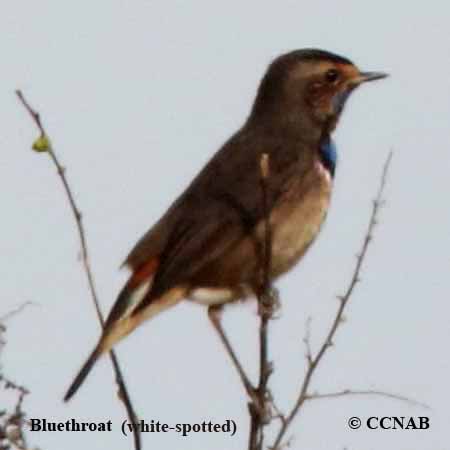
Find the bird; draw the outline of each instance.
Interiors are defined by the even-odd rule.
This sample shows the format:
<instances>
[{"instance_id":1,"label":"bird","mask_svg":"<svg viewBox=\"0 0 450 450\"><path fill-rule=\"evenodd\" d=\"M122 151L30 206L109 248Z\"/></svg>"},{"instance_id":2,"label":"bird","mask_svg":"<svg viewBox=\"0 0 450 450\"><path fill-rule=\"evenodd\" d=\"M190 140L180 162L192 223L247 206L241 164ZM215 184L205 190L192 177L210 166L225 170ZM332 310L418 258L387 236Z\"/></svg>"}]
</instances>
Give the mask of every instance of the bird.
<instances>
[{"instance_id":1,"label":"bird","mask_svg":"<svg viewBox=\"0 0 450 450\"><path fill-rule=\"evenodd\" d=\"M329 208L337 162L337 151L332 136L350 94L362 84L387 77L385 72L363 72L347 58L325 50L308 48L287 52L273 60L262 78L249 114L240 129L232 135L207 163L186 189L138 242L123 263L131 269L131 275L121 291L106 320L99 340L67 391L64 400L68 401L80 387L98 359L145 321L186 300L205 305L211 320L232 358L233 352L220 323L221 310L225 304L257 296L261 285L261 247L265 237L265 224L270 228L271 240L269 277L271 282L289 270L300 261L319 233ZM263 206L261 191L261 163L263 156L267 159L268 174L264 181L268 199Z\"/></svg>"}]
</instances>

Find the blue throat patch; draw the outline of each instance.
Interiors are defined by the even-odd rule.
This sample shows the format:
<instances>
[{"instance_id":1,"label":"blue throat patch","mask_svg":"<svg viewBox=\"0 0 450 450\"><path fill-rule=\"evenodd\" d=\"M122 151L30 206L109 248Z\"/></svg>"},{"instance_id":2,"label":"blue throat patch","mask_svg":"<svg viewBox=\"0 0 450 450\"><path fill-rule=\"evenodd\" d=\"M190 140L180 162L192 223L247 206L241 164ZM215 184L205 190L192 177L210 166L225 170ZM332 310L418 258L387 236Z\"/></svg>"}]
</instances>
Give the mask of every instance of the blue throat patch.
<instances>
[{"instance_id":1,"label":"blue throat patch","mask_svg":"<svg viewBox=\"0 0 450 450\"><path fill-rule=\"evenodd\" d=\"M336 146L331 138L329 136L320 143L319 153L321 161L324 166L330 173L332 177L334 177L337 161L337 151Z\"/></svg>"}]
</instances>

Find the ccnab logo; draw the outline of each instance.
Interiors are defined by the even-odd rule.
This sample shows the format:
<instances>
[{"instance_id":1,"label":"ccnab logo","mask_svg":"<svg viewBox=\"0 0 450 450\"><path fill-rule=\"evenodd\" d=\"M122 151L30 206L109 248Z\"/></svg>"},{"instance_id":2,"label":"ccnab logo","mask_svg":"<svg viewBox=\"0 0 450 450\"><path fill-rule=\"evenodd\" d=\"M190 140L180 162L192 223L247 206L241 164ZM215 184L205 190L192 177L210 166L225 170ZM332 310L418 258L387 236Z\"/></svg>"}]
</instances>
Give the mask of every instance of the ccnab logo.
<instances>
[{"instance_id":1,"label":"ccnab logo","mask_svg":"<svg viewBox=\"0 0 450 450\"><path fill-rule=\"evenodd\" d=\"M377 429L394 430L401 429L408 430L427 429L430 427L429 418L424 416L412 417L404 417L388 416L380 417L372 416L367 419L367 427L370 429Z\"/></svg>"}]
</instances>

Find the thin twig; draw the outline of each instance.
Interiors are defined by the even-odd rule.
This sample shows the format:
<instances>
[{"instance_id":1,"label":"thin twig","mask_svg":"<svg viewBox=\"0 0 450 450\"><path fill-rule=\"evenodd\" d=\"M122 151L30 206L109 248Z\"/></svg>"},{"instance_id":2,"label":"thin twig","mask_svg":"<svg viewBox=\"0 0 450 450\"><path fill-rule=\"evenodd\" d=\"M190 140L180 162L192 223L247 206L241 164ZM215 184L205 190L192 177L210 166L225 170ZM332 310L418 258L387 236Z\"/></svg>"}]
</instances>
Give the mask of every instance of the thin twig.
<instances>
[{"instance_id":1,"label":"thin twig","mask_svg":"<svg viewBox=\"0 0 450 450\"><path fill-rule=\"evenodd\" d=\"M10 311L7 312L7 313L0 317L0 322L3 323L7 321L24 310L27 306L34 305L34 304L35 303L28 301L21 304L14 309Z\"/></svg>"},{"instance_id":2,"label":"thin twig","mask_svg":"<svg viewBox=\"0 0 450 450\"><path fill-rule=\"evenodd\" d=\"M260 173L261 199L263 222L263 245L261 250L260 276L261 280L258 289L258 301L260 321L259 332L260 365L259 372L259 381L256 390L256 396L259 404L249 403L250 421L249 450L262 450L264 446L264 428L271 420L273 416L270 411L270 407L273 403L271 400L271 395L268 389L268 382L273 368L268 356L268 324L273 315L276 300L270 284L270 276L272 261L272 234L270 224L268 179L270 175L270 162L268 154L263 153L260 160Z\"/></svg>"},{"instance_id":3,"label":"thin twig","mask_svg":"<svg viewBox=\"0 0 450 450\"><path fill-rule=\"evenodd\" d=\"M87 244L84 227L82 221L82 215L76 203L65 174L65 169L60 163L57 157L42 123L39 113L32 108L25 98L20 90L16 90L16 94L22 104L28 112L38 128L41 134L41 138L46 138L48 143L46 150L55 166L62 183L74 217L81 245L82 261L87 278L90 292L98 319L103 329L104 326L104 319L100 307L95 287L94 279L90 264ZM118 394L125 406L128 417L131 422L136 423L137 419L131 400L129 396L118 360L113 349L109 353L115 375L116 382L118 386ZM133 433L134 439L134 446L136 450L141 450L141 438L138 430Z\"/></svg>"},{"instance_id":4,"label":"thin twig","mask_svg":"<svg viewBox=\"0 0 450 450\"><path fill-rule=\"evenodd\" d=\"M408 404L414 406L420 407L426 409L431 409L429 405L415 400L402 395L376 390L355 390L348 389L340 391L322 394L318 393L314 393L306 396L306 400L313 400L322 399L337 398L349 396L374 396L383 397L403 402Z\"/></svg>"},{"instance_id":5,"label":"thin twig","mask_svg":"<svg viewBox=\"0 0 450 450\"><path fill-rule=\"evenodd\" d=\"M310 355L307 359L307 367L305 376L300 389L298 397L292 409L283 422L271 448L275 450L279 449L289 427L305 402L311 397L308 392L313 375L316 369L329 348L333 345L333 341L340 324L342 323L344 310L353 292L356 285L360 280L361 269L367 253L368 248L373 236L374 229L377 224L378 216L379 211L383 204L383 196L387 178L388 172L392 158L392 152L390 152L384 165L379 187L373 203L370 219L364 238L360 253L357 256L356 264L350 282L344 295L338 297L340 303L335 317L328 333L318 352L315 356Z\"/></svg>"},{"instance_id":6,"label":"thin twig","mask_svg":"<svg viewBox=\"0 0 450 450\"><path fill-rule=\"evenodd\" d=\"M305 356L306 359L309 365L312 361L312 351L310 341L311 330L311 326L312 318L308 317L305 328L305 336L303 340L306 349Z\"/></svg>"},{"instance_id":7,"label":"thin twig","mask_svg":"<svg viewBox=\"0 0 450 450\"><path fill-rule=\"evenodd\" d=\"M2 374L0 374L0 382L4 383L5 389L12 389L19 392L24 395L27 395L29 392L24 386L20 385L13 381L7 378Z\"/></svg>"},{"instance_id":8,"label":"thin twig","mask_svg":"<svg viewBox=\"0 0 450 450\"><path fill-rule=\"evenodd\" d=\"M22 408L25 396L30 392L24 387L0 374L0 381L4 386L5 390L11 389L18 393L17 400L12 413L7 413L3 411L2 423L0 423L0 435L16 447L16 448L25 450L27 448L26 439L23 426L25 422L25 414Z\"/></svg>"}]
</instances>

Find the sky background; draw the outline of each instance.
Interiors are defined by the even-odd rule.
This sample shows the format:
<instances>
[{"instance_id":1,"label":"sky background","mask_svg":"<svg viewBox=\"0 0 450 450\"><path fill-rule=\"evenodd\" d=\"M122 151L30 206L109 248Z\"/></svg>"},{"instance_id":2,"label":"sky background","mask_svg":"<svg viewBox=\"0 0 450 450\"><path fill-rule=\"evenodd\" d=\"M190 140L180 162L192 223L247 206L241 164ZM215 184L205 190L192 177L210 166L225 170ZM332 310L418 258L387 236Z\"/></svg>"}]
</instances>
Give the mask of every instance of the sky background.
<instances>
[{"instance_id":1,"label":"sky background","mask_svg":"<svg viewBox=\"0 0 450 450\"><path fill-rule=\"evenodd\" d=\"M134 243L159 217L218 147L245 121L259 81L271 60L281 53L302 47L319 47L345 55L365 70L384 70L392 75L388 80L368 85L353 94L335 134L339 157L332 207L322 234L300 266L277 282L283 305L280 319L271 323L271 354L277 368L270 385L283 411L292 404L305 369L303 338L307 318L312 316L311 335L313 348L317 350L336 312L337 296L347 286L363 236L383 164L391 148L395 152L386 193L386 203L363 273L335 343L315 376L312 389L319 392L373 388L401 394L430 404L431 411L383 398L364 397L317 401L307 405L291 429L294 449L335 450L349 449L448 450L450 356L449 352L450 218L448 204L450 157L450 41L448 31L450 9L445 1L398 3L387 1L259 1L195 2L154 0L79 2L4 0L0 16L0 95L1 315L27 300L35 303L8 323L8 343L1 360L5 374L31 389L25 407L30 417L52 420L113 421L114 433L28 433L29 442L46 450L132 448L132 443L118 432L125 411L116 398L110 365L106 358L100 362L73 401L63 405L61 397L100 333L79 258L79 243L69 207L55 171L47 156L29 150L38 132L13 93L19 87L42 116L82 211L102 308L107 313L128 274L117 269ZM247 448L248 420L244 392L201 306L185 303L141 327L117 349L135 407L143 419L170 423L235 420L238 426L237 435L199 434L183 437L174 433L144 435L144 448L233 450ZM228 308L223 322L252 378L257 374L257 319L255 302ZM350 416L414 416L429 415L431 429L420 431L349 430L346 422ZM0 391L0 409L11 399Z\"/></svg>"}]
</instances>

